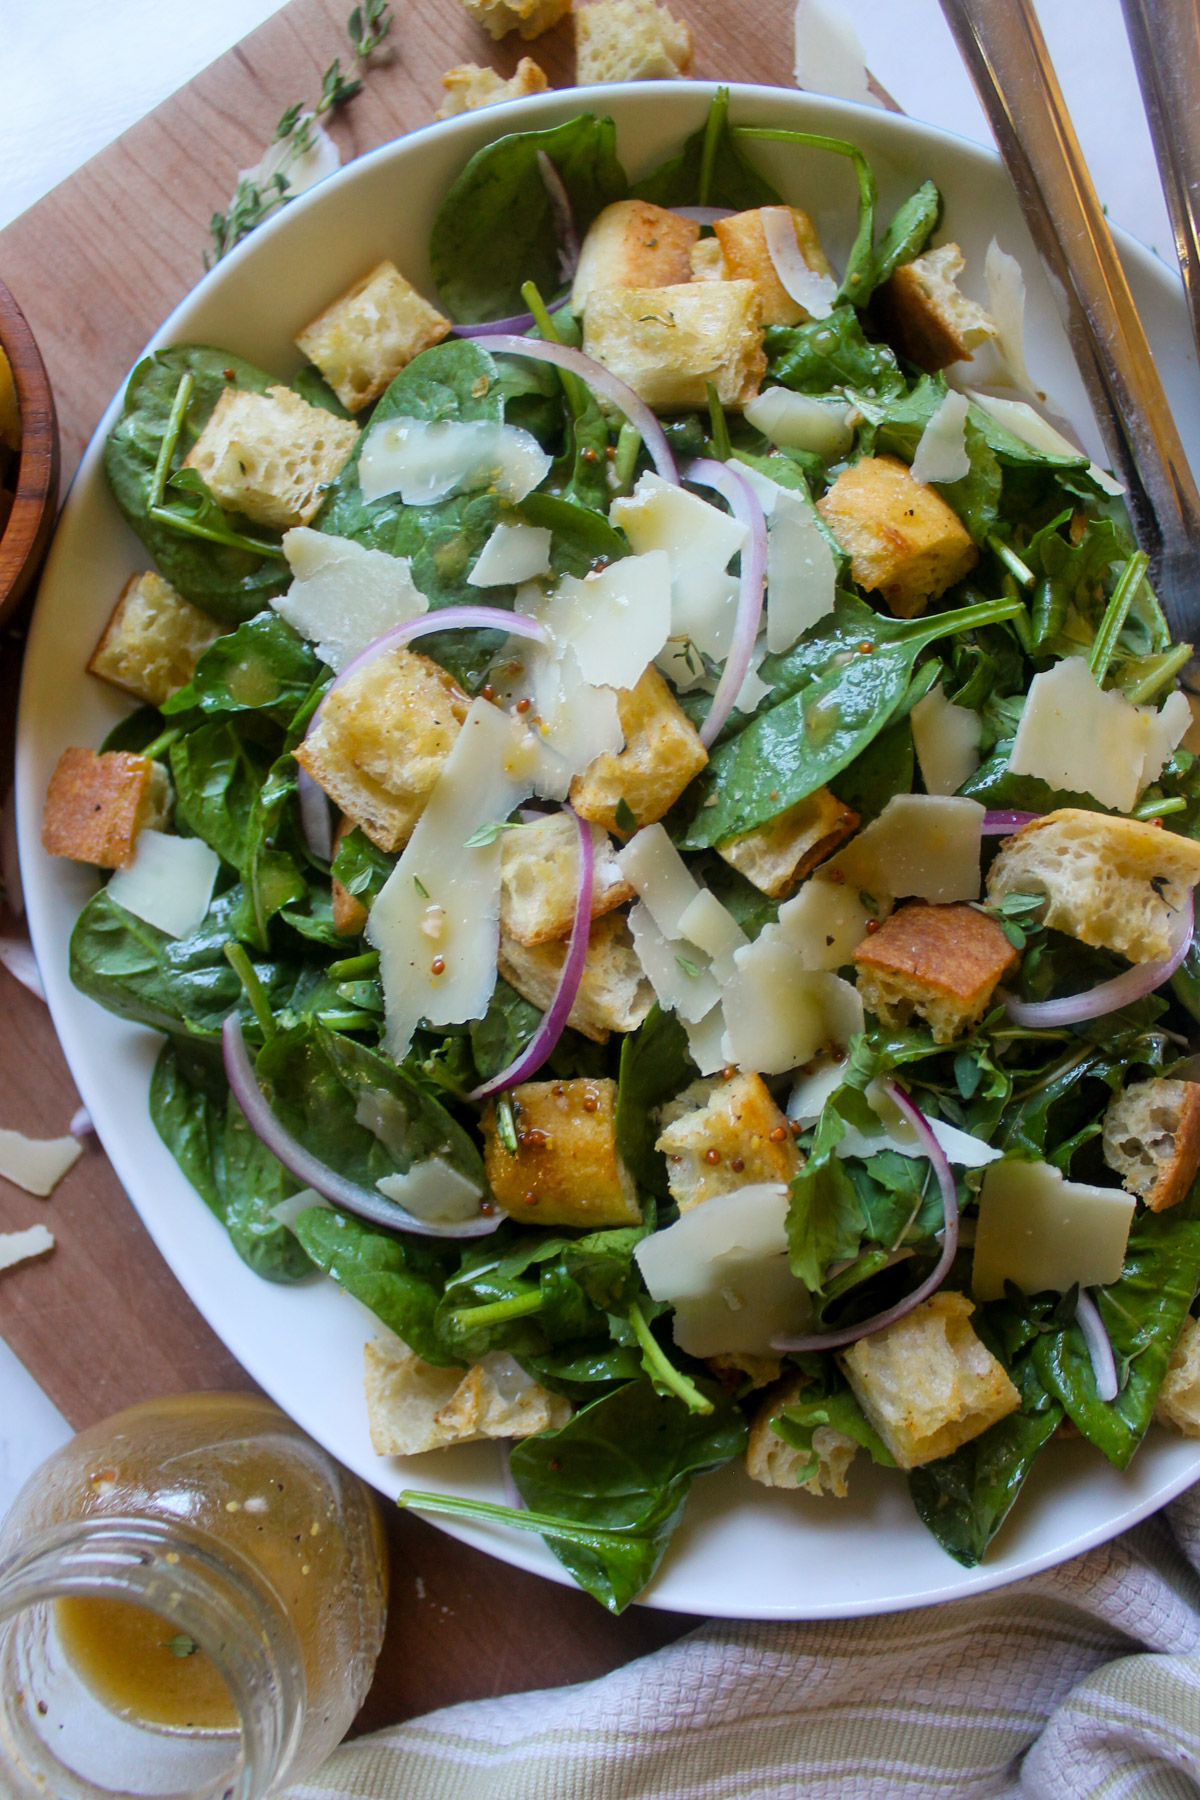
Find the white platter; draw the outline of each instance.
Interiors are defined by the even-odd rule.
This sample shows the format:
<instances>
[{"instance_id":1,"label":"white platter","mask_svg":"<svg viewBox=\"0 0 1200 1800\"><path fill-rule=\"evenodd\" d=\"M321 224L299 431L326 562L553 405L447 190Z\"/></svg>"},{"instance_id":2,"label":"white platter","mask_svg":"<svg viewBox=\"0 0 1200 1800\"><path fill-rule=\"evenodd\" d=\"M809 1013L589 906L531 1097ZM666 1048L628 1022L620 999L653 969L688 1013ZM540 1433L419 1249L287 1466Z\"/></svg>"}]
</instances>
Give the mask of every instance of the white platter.
<instances>
[{"instance_id":1,"label":"white platter","mask_svg":"<svg viewBox=\"0 0 1200 1800\"><path fill-rule=\"evenodd\" d=\"M115 692L84 674L86 661L123 582L146 558L109 497L101 465L102 445L119 407L118 394L85 455L67 503L44 578L26 657L18 736L18 812L21 858L34 943L54 1020L80 1091L118 1173L162 1254L208 1321L256 1380L314 1437L389 1496L405 1486L503 1498L495 1446L473 1446L404 1461L378 1459L370 1449L362 1390L361 1347L374 1328L369 1314L325 1280L283 1289L254 1277L178 1169L150 1123L145 1098L160 1038L116 1019L72 989L66 969L70 929L96 877L42 852L39 833L44 788L60 751L69 744L96 745L125 708ZM737 1466L696 1483L684 1522L645 1601L659 1608L742 1618L814 1618L876 1613L977 1593L1051 1565L1110 1537L1200 1478L1200 1446L1154 1431L1124 1475L1084 1443L1054 1443L1041 1460L983 1566L969 1572L950 1560L916 1519L902 1477L856 1461L849 1501L816 1500L753 1486ZM429 291L426 245L436 206L450 182L478 146L511 130L546 126L588 108L616 118L621 158L633 178L657 163L703 120L713 89L702 83L632 85L526 99L423 130L368 155L285 210L203 280L148 346L208 341L285 375L299 366L291 335L363 271L386 255ZM899 116L777 89L734 88L733 119L845 136L868 151L879 179L883 218L926 176L938 182L947 202L940 235L959 241L976 282L992 235L1022 262L1029 290L1027 339L1031 372L1100 450L1068 346L1013 195L993 154ZM1126 237L1121 250L1193 464L1200 468L1200 389L1179 282L1151 254ZM828 155L762 143L753 154L788 199L807 208L836 262L851 238L855 197L847 165ZM454 1534L512 1563L566 1582L563 1569L534 1536L500 1529L453 1525Z\"/></svg>"}]
</instances>

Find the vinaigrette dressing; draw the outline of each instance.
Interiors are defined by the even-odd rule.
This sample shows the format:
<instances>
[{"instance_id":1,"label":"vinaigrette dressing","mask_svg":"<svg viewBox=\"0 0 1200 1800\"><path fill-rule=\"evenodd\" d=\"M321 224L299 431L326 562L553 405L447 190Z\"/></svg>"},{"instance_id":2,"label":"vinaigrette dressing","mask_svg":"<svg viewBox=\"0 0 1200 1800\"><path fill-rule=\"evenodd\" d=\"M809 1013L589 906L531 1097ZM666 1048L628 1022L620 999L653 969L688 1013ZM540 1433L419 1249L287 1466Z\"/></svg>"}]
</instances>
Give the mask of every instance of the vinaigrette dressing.
<instances>
[{"instance_id":1,"label":"vinaigrette dressing","mask_svg":"<svg viewBox=\"0 0 1200 1800\"><path fill-rule=\"evenodd\" d=\"M55 1623L60 1647L80 1678L102 1704L123 1717L174 1730L232 1731L237 1728L238 1714L227 1683L209 1656L186 1633L174 1633L159 1615L129 1602L81 1596L59 1599L55 1604Z\"/></svg>"}]
</instances>

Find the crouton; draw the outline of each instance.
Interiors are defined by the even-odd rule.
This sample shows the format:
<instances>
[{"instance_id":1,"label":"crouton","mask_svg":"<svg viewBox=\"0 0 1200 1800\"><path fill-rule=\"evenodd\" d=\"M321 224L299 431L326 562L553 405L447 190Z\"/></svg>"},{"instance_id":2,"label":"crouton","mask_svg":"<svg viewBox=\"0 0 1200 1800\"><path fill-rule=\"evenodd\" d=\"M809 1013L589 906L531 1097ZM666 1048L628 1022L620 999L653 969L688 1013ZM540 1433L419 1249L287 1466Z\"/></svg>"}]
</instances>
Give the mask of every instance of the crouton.
<instances>
[{"instance_id":1,"label":"crouton","mask_svg":"<svg viewBox=\"0 0 1200 1800\"><path fill-rule=\"evenodd\" d=\"M556 24L570 8L571 0L462 0L472 18L497 41L515 29L525 41L532 40Z\"/></svg>"},{"instance_id":2,"label":"crouton","mask_svg":"<svg viewBox=\"0 0 1200 1800\"><path fill-rule=\"evenodd\" d=\"M364 1346L365 1384L369 1431L377 1455L416 1455L451 1444L505 1437L523 1437L564 1424L572 1412L568 1401L549 1393L525 1373L510 1354L491 1351L465 1372L459 1367L439 1367L423 1361L398 1337L386 1332Z\"/></svg>"},{"instance_id":3,"label":"crouton","mask_svg":"<svg viewBox=\"0 0 1200 1800\"><path fill-rule=\"evenodd\" d=\"M560 812L504 832L501 841L501 882L500 921L503 934L525 946L537 946L567 937L572 927L577 883L577 830L568 813ZM617 866L611 840L599 826L592 826L593 860L592 919L597 918L634 897L634 891Z\"/></svg>"},{"instance_id":4,"label":"crouton","mask_svg":"<svg viewBox=\"0 0 1200 1800\"><path fill-rule=\"evenodd\" d=\"M958 291L957 280L965 264L959 245L948 242L899 267L873 300L888 340L904 356L931 374L959 360L969 359L978 346L997 335L996 325L984 308Z\"/></svg>"},{"instance_id":5,"label":"crouton","mask_svg":"<svg viewBox=\"0 0 1200 1800\"><path fill-rule=\"evenodd\" d=\"M320 371L346 409L354 413L374 401L409 362L450 333L452 323L414 289L391 261L383 260L322 311L294 338L298 348Z\"/></svg>"},{"instance_id":6,"label":"crouton","mask_svg":"<svg viewBox=\"0 0 1200 1800\"><path fill-rule=\"evenodd\" d=\"M343 936L359 936L365 929L369 914L367 907L335 876L331 876L331 903L333 919L336 930ZM353 822L343 814L339 816L333 835L333 847L335 856L341 841L353 827Z\"/></svg>"},{"instance_id":7,"label":"crouton","mask_svg":"<svg viewBox=\"0 0 1200 1800\"><path fill-rule=\"evenodd\" d=\"M823 786L763 825L721 841L716 847L719 855L768 896L777 897L787 893L857 829L860 817Z\"/></svg>"},{"instance_id":8,"label":"crouton","mask_svg":"<svg viewBox=\"0 0 1200 1800\"><path fill-rule=\"evenodd\" d=\"M625 741L622 751L601 753L571 785L570 800L579 815L623 837L662 818L709 758L706 749L660 673L651 664L633 689L618 692L618 717ZM622 800L630 815L622 826L616 814Z\"/></svg>"},{"instance_id":9,"label":"crouton","mask_svg":"<svg viewBox=\"0 0 1200 1800\"><path fill-rule=\"evenodd\" d=\"M707 407L707 385L714 385L722 406L738 410L755 395L766 368L759 294L755 284L747 281L689 282L685 285L629 289L603 288L591 292L584 316L584 351L608 367L655 409L669 412Z\"/></svg>"},{"instance_id":10,"label":"crouton","mask_svg":"<svg viewBox=\"0 0 1200 1800\"><path fill-rule=\"evenodd\" d=\"M1172 915L1192 915L1192 888L1200 878L1200 843L1162 828L1160 822L1114 817L1080 809L1066 808L1049 813L1004 840L987 876L987 895L993 902L1012 892L1047 894L1043 922L1092 946L1113 950L1135 962L1163 960L1169 956Z\"/></svg>"},{"instance_id":11,"label":"crouton","mask_svg":"<svg viewBox=\"0 0 1200 1800\"><path fill-rule=\"evenodd\" d=\"M513 76L507 81L493 69L472 63L456 65L442 76L441 83L448 96L434 116L439 120L494 104L546 91L550 85L545 73L533 59L522 56Z\"/></svg>"},{"instance_id":12,"label":"crouton","mask_svg":"<svg viewBox=\"0 0 1200 1800\"><path fill-rule=\"evenodd\" d=\"M792 326L807 321L812 315L791 296L781 282L767 246L762 209L754 209L716 220L713 228L722 250L727 279L753 279L759 291L764 325ZM776 208L791 215L800 252L804 262L814 273L828 277L833 273L811 219L799 208Z\"/></svg>"},{"instance_id":13,"label":"crouton","mask_svg":"<svg viewBox=\"0 0 1200 1800\"><path fill-rule=\"evenodd\" d=\"M735 1351L716 1354L705 1359L707 1368L727 1391L734 1394L761 1389L778 1380L782 1369L782 1357Z\"/></svg>"},{"instance_id":14,"label":"crouton","mask_svg":"<svg viewBox=\"0 0 1200 1800\"><path fill-rule=\"evenodd\" d=\"M357 426L307 402L287 388L274 385L264 395L226 388L186 460L185 467L196 469L219 504L241 514L254 523L282 531L310 522L320 507L327 490L353 450L358 434Z\"/></svg>"},{"instance_id":15,"label":"crouton","mask_svg":"<svg viewBox=\"0 0 1200 1800\"><path fill-rule=\"evenodd\" d=\"M1188 1437L1200 1437L1200 1321L1190 1315L1185 1320L1174 1349L1156 1401L1154 1417L1159 1423Z\"/></svg>"},{"instance_id":16,"label":"crouton","mask_svg":"<svg viewBox=\"0 0 1200 1800\"><path fill-rule=\"evenodd\" d=\"M143 828L161 829L167 819L171 794L169 779L162 765L143 756L121 751L98 752L83 748L69 748L61 754L47 789L41 842L48 853L107 869L125 868L134 858L137 835Z\"/></svg>"},{"instance_id":17,"label":"crouton","mask_svg":"<svg viewBox=\"0 0 1200 1800\"><path fill-rule=\"evenodd\" d=\"M189 683L199 658L220 633L221 627L211 617L179 595L174 588L155 572L147 571L129 578L87 666L91 673L152 706L161 707L168 698Z\"/></svg>"},{"instance_id":18,"label":"crouton","mask_svg":"<svg viewBox=\"0 0 1200 1800\"><path fill-rule=\"evenodd\" d=\"M977 562L979 553L962 522L934 488L915 480L906 464L892 455L863 457L838 475L817 508L850 560L853 579L866 590L879 590L895 616L909 619L924 612L928 603L964 577Z\"/></svg>"},{"instance_id":19,"label":"crouton","mask_svg":"<svg viewBox=\"0 0 1200 1800\"><path fill-rule=\"evenodd\" d=\"M380 848L391 853L403 847L420 817L466 716L470 702L446 670L426 656L401 646L381 655L328 696L316 726L295 752L296 759L342 810Z\"/></svg>"},{"instance_id":20,"label":"crouton","mask_svg":"<svg viewBox=\"0 0 1200 1800\"><path fill-rule=\"evenodd\" d=\"M630 1032L643 1022L653 1004L654 992L644 976L624 914L609 913L592 924L583 975L567 1024L595 1042L606 1043L611 1031ZM556 992L567 953L566 939L528 947L502 933L498 958L499 974L532 1004L546 1011Z\"/></svg>"},{"instance_id":21,"label":"crouton","mask_svg":"<svg viewBox=\"0 0 1200 1800\"><path fill-rule=\"evenodd\" d=\"M494 1107L490 1104L481 1121L485 1144L485 1165L491 1190L500 1207L524 1223L597 1229L641 1224L641 1212L635 1184L617 1149L615 1116L617 1088L613 1079L582 1079L525 1083L510 1091L518 1145L515 1156L505 1146L498 1132Z\"/></svg>"},{"instance_id":22,"label":"crouton","mask_svg":"<svg viewBox=\"0 0 1200 1800\"><path fill-rule=\"evenodd\" d=\"M590 226L582 246L571 295L572 310L579 316L585 312L589 296L603 288L630 288L645 289L683 285L691 279L691 252L699 237L700 225L644 200L630 199L615 202L604 208Z\"/></svg>"},{"instance_id":23,"label":"crouton","mask_svg":"<svg viewBox=\"0 0 1200 1800\"><path fill-rule=\"evenodd\" d=\"M590 4L576 6L574 14L578 86L636 80L686 77L691 74L693 49L691 33L685 21L675 19L667 6L652 0L596 0Z\"/></svg>"},{"instance_id":24,"label":"crouton","mask_svg":"<svg viewBox=\"0 0 1200 1800\"><path fill-rule=\"evenodd\" d=\"M1121 1176L1124 1189L1141 1197L1149 1209L1158 1212L1173 1206L1188 1194L1200 1168L1200 1084L1157 1077L1129 1086L1114 1096L1105 1113L1101 1143L1106 1164Z\"/></svg>"},{"instance_id":25,"label":"crouton","mask_svg":"<svg viewBox=\"0 0 1200 1800\"><path fill-rule=\"evenodd\" d=\"M801 1488L818 1498L826 1494L841 1498L847 1497L846 1473L859 1447L856 1441L836 1428L823 1425L813 1429L812 1452L818 1459L818 1469L802 1483L797 1478L797 1470L811 1459L786 1441L774 1430L774 1422L787 1406L798 1400L809 1383L805 1374L795 1374L776 1386L762 1401L751 1424L745 1464L751 1479L768 1487Z\"/></svg>"},{"instance_id":26,"label":"crouton","mask_svg":"<svg viewBox=\"0 0 1200 1800\"><path fill-rule=\"evenodd\" d=\"M785 1116L776 1105L760 1075L752 1073L695 1082L661 1110L663 1127L655 1148L667 1155L669 1192L683 1213L711 1197L751 1184L789 1181L804 1163Z\"/></svg>"},{"instance_id":27,"label":"crouton","mask_svg":"<svg viewBox=\"0 0 1200 1800\"><path fill-rule=\"evenodd\" d=\"M911 1469L947 1455L1020 1407L1020 1395L1001 1363L987 1350L969 1322L975 1304L963 1293L942 1289L892 1325L858 1340L838 1357L863 1412L901 1468Z\"/></svg>"},{"instance_id":28,"label":"crouton","mask_svg":"<svg viewBox=\"0 0 1200 1800\"><path fill-rule=\"evenodd\" d=\"M858 990L865 1006L887 1025L905 1026L914 1011L930 1024L936 1043L950 1043L981 1019L1001 978L1018 964L1019 956L995 919L967 904L934 905L918 902L899 908L859 945L854 954Z\"/></svg>"},{"instance_id":29,"label":"crouton","mask_svg":"<svg viewBox=\"0 0 1200 1800\"><path fill-rule=\"evenodd\" d=\"M729 278L719 240L715 237L699 238L692 246L689 259L692 282L722 280Z\"/></svg>"}]
</instances>

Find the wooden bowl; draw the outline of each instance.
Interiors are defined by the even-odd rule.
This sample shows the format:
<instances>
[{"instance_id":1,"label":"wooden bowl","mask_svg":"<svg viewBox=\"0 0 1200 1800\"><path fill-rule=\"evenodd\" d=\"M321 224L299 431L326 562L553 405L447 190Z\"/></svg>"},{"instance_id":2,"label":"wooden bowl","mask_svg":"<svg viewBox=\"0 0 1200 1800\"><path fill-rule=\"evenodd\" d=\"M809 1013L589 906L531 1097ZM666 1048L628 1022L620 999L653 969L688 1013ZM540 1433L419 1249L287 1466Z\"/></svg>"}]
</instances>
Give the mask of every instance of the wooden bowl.
<instances>
[{"instance_id":1,"label":"wooden bowl","mask_svg":"<svg viewBox=\"0 0 1200 1800\"><path fill-rule=\"evenodd\" d=\"M20 410L22 437L15 498L0 540L0 625L9 617L29 588L41 566L55 522L59 475L59 440L55 408L49 379L31 330L10 291L0 281L0 342L12 367Z\"/></svg>"}]
</instances>

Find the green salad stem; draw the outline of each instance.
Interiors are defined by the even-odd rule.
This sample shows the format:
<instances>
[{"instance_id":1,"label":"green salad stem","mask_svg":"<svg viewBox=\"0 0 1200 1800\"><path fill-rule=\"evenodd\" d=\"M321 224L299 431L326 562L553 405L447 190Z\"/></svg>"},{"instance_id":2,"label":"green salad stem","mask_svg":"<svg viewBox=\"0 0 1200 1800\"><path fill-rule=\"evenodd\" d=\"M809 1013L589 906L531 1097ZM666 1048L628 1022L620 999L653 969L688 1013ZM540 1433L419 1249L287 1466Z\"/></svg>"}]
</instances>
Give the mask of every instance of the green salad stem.
<instances>
[{"instance_id":1,"label":"green salad stem","mask_svg":"<svg viewBox=\"0 0 1200 1800\"><path fill-rule=\"evenodd\" d=\"M993 533L986 538L987 547L991 550L1020 585L1026 588L1033 586L1036 578L1033 572L1014 550L997 535Z\"/></svg>"},{"instance_id":2,"label":"green salad stem","mask_svg":"<svg viewBox=\"0 0 1200 1800\"><path fill-rule=\"evenodd\" d=\"M845 140L824 135L777 128L739 126L734 128L734 138L784 142L827 151L848 158L852 163L858 188L858 220L855 238L850 250L837 299L865 304L873 284L874 253L873 248L877 187L871 166L861 149Z\"/></svg>"},{"instance_id":3,"label":"green salad stem","mask_svg":"<svg viewBox=\"0 0 1200 1800\"><path fill-rule=\"evenodd\" d=\"M233 940L228 940L223 947L225 957L241 983L247 999L263 1033L264 1041L270 1041L274 1036L277 1028L275 1018L267 994L243 945Z\"/></svg>"},{"instance_id":4,"label":"green salad stem","mask_svg":"<svg viewBox=\"0 0 1200 1800\"><path fill-rule=\"evenodd\" d=\"M456 1310L449 1315L455 1327L464 1330L477 1329L533 1315L542 1309L544 1299L540 1286L531 1288L508 1299L470 1308Z\"/></svg>"},{"instance_id":5,"label":"green salad stem","mask_svg":"<svg viewBox=\"0 0 1200 1800\"><path fill-rule=\"evenodd\" d=\"M1089 657L1089 667L1098 684L1102 686L1133 599L1145 576L1149 561L1147 554L1139 550L1130 557L1108 602Z\"/></svg>"},{"instance_id":6,"label":"green salad stem","mask_svg":"<svg viewBox=\"0 0 1200 1800\"><path fill-rule=\"evenodd\" d=\"M351 980L372 975L378 971L380 960L378 951L369 951L360 955L339 960L330 964L327 972L330 978L337 980Z\"/></svg>"},{"instance_id":7,"label":"green salad stem","mask_svg":"<svg viewBox=\"0 0 1200 1800\"><path fill-rule=\"evenodd\" d=\"M530 280L522 284L521 293L529 310L533 315L539 334L545 342L562 343L553 318L534 282ZM590 399L586 386L573 371L559 368L557 372L572 415L577 421L588 411Z\"/></svg>"},{"instance_id":8,"label":"green salad stem","mask_svg":"<svg viewBox=\"0 0 1200 1800\"><path fill-rule=\"evenodd\" d=\"M733 450L727 421L715 385L709 381L706 385L712 440L712 452L715 458L723 462L731 460Z\"/></svg>"},{"instance_id":9,"label":"green salad stem","mask_svg":"<svg viewBox=\"0 0 1200 1800\"><path fill-rule=\"evenodd\" d=\"M192 370L185 370L179 381L159 448L152 476L147 506L151 511L161 506L168 474L186 411L191 399L195 384L195 378Z\"/></svg>"},{"instance_id":10,"label":"green salad stem","mask_svg":"<svg viewBox=\"0 0 1200 1800\"><path fill-rule=\"evenodd\" d=\"M628 1318L643 1353L643 1363L647 1372L657 1384L667 1388L686 1404L691 1412L709 1415L713 1410L713 1403L672 1363L654 1337L637 1301L629 1303Z\"/></svg>"}]
</instances>

